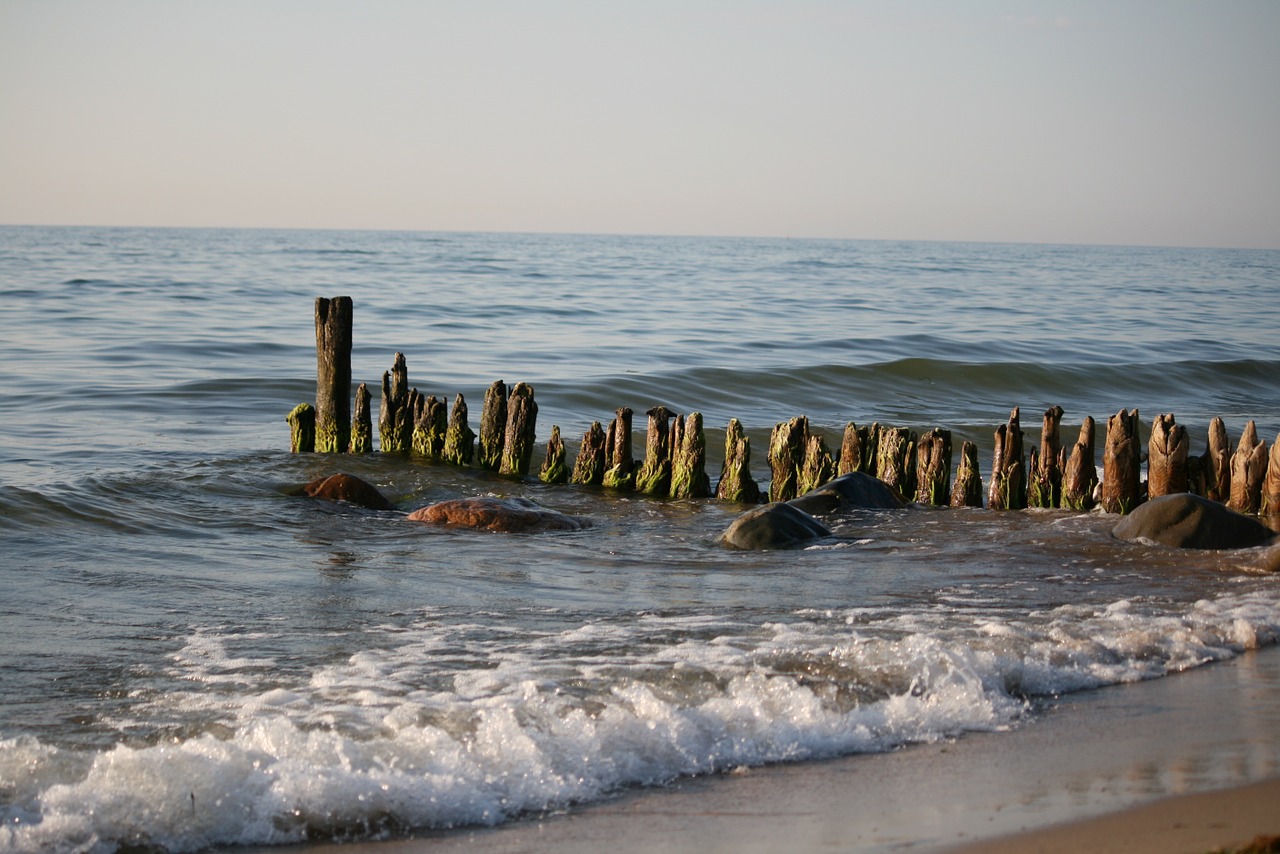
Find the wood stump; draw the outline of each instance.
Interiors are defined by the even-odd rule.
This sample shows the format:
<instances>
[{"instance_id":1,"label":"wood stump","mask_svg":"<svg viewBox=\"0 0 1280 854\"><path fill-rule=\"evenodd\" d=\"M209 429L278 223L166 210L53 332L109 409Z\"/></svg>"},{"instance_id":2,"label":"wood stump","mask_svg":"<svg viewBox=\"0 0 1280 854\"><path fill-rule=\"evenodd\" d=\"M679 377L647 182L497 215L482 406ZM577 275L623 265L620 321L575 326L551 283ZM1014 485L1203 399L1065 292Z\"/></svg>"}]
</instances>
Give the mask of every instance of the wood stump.
<instances>
[{"instance_id":1,"label":"wood stump","mask_svg":"<svg viewBox=\"0 0 1280 854\"><path fill-rule=\"evenodd\" d=\"M443 456L446 462L461 466L468 466L472 463L474 456L475 433L468 425L468 409L463 395L458 392L450 415L444 441Z\"/></svg>"},{"instance_id":2,"label":"wood stump","mask_svg":"<svg viewBox=\"0 0 1280 854\"><path fill-rule=\"evenodd\" d=\"M415 390L410 394L414 402L415 422L412 443L412 450L414 454L433 460L442 460L448 421L445 402L433 395L425 398Z\"/></svg>"},{"instance_id":3,"label":"wood stump","mask_svg":"<svg viewBox=\"0 0 1280 854\"><path fill-rule=\"evenodd\" d=\"M956 478L951 492L950 507L983 507L983 488L979 469L977 447L973 442L965 441L962 445L960 461L958 465Z\"/></svg>"},{"instance_id":4,"label":"wood stump","mask_svg":"<svg viewBox=\"0 0 1280 854\"><path fill-rule=\"evenodd\" d=\"M677 499L692 498L706 498L711 494L709 478L706 472L706 458L705 439L702 414L696 411L689 414L679 431L679 440L678 447L673 443L673 454L670 496Z\"/></svg>"},{"instance_id":5,"label":"wood stump","mask_svg":"<svg viewBox=\"0 0 1280 854\"><path fill-rule=\"evenodd\" d=\"M1095 506L1094 492L1097 485L1095 442L1095 422L1092 417L1086 416L1081 426L1079 435L1064 469L1061 506L1079 511L1088 511Z\"/></svg>"},{"instance_id":6,"label":"wood stump","mask_svg":"<svg viewBox=\"0 0 1280 854\"><path fill-rule=\"evenodd\" d=\"M638 491L649 494L665 496L669 494L671 483L671 463L670 422L674 414L664 406L658 405L645 412L648 418L646 438L646 452L644 460L635 477L635 487Z\"/></svg>"},{"instance_id":7,"label":"wood stump","mask_svg":"<svg viewBox=\"0 0 1280 854\"><path fill-rule=\"evenodd\" d=\"M536 418L538 409L532 387L519 381L511 390L507 402L506 430L502 450L499 474L522 477L528 475L535 445Z\"/></svg>"},{"instance_id":8,"label":"wood stump","mask_svg":"<svg viewBox=\"0 0 1280 854\"><path fill-rule=\"evenodd\" d=\"M632 448L632 426L633 410L628 407L620 407L615 414L615 418L610 426L606 441L606 469L603 479L603 486L619 489L633 489L635 484L635 467Z\"/></svg>"},{"instance_id":9,"label":"wood stump","mask_svg":"<svg viewBox=\"0 0 1280 854\"><path fill-rule=\"evenodd\" d=\"M1012 411L1008 422L997 428L994 435L994 447L993 464L987 506L991 509L1018 510L1027 507L1026 464L1023 449L1023 436L1020 426L1020 411L1016 406Z\"/></svg>"},{"instance_id":10,"label":"wood stump","mask_svg":"<svg viewBox=\"0 0 1280 854\"><path fill-rule=\"evenodd\" d=\"M862 472L874 474L879 428L879 424L874 424L869 427L859 427L850 421L846 426L843 435L837 474L841 476L854 472Z\"/></svg>"},{"instance_id":11,"label":"wood stump","mask_svg":"<svg viewBox=\"0 0 1280 854\"><path fill-rule=\"evenodd\" d=\"M606 468L606 446L607 436L598 420L585 433L578 453L570 480L574 484L598 486L602 484Z\"/></svg>"},{"instance_id":12,"label":"wood stump","mask_svg":"<svg viewBox=\"0 0 1280 854\"><path fill-rule=\"evenodd\" d=\"M493 383L486 392L482 412L479 436L479 445L477 461L479 467L488 471L499 471L502 462L508 414L507 387L501 379Z\"/></svg>"},{"instance_id":13,"label":"wood stump","mask_svg":"<svg viewBox=\"0 0 1280 854\"><path fill-rule=\"evenodd\" d=\"M944 507L949 503L951 490L952 435L950 430L935 428L922 435L917 444L916 488L915 499L918 503Z\"/></svg>"},{"instance_id":14,"label":"wood stump","mask_svg":"<svg viewBox=\"0 0 1280 854\"><path fill-rule=\"evenodd\" d=\"M1225 425L1221 418L1215 417L1210 421L1206 453L1202 456L1205 479L1205 496L1213 500L1225 503L1229 501L1231 496L1231 445Z\"/></svg>"},{"instance_id":15,"label":"wood stump","mask_svg":"<svg viewBox=\"0 0 1280 854\"><path fill-rule=\"evenodd\" d=\"M808 436L808 421L806 416L798 416L787 421L776 424L772 431L768 458L772 474L768 499L772 502L786 501L797 497L798 474L803 461Z\"/></svg>"},{"instance_id":16,"label":"wood stump","mask_svg":"<svg viewBox=\"0 0 1280 854\"><path fill-rule=\"evenodd\" d=\"M809 435L806 441L804 456L797 474L796 495L803 495L827 483L836 476L837 464L828 450L822 437L817 435Z\"/></svg>"},{"instance_id":17,"label":"wood stump","mask_svg":"<svg viewBox=\"0 0 1280 854\"><path fill-rule=\"evenodd\" d=\"M1138 432L1139 414L1135 408L1126 413L1123 409L1108 419L1103 461L1103 477L1101 489L1101 506L1105 512L1127 514L1137 507L1141 500L1141 445Z\"/></svg>"},{"instance_id":18,"label":"wood stump","mask_svg":"<svg viewBox=\"0 0 1280 854\"><path fill-rule=\"evenodd\" d=\"M1270 451L1266 477L1263 484L1261 507L1261 514L1268 518L1270 526L1275 530L1280 531L1277 523L1280 523L1280 433L1278 433Z\"/></svg>"},{"instance_id":19,"label":"wood stump","mask_svg":"<svg viewBox=\"0 0 1280 854\"><path fill-rule=\"evenodd\" d=\"M381 408L379 420L380 448L382 452L404 453L410 451L414 422L414 413L409 404L410 391L408 385L407 367L404 355L398 351L394 357L392 370L383 374L382 385Z\"/></svg>"},{"instance_id":20,"label":"wood stump","mask_svg":"<svg viewBox=\"0 0 1280 854\"><path fill-rule=\"evenodd\" d=\"M1182 493L1190 491L1188 464L1189 439L1185 427L1176 424L1174 414L1160 414L1154 419L1148 446L1148 499L1170 494Z\"/></svg>"},{"instance_id":21,"label":"wood stump","mask_svg":"<svg viewBox=\"0 0 1280 854\"><path fill-rule=\"evenodd\" d=\"M1065 410L1055 405L1044 412L1039 449L1032 450L1028 488L1028 507L1055 508L1061 505L1062 478L1065 465L1062 459L1060 437L1060 422Z\"/></svg>"},{"instance_id":22,"label":"wood stump","mask_svg":"<svg viewBox=\"0 0 1280 854\"><path fill-rule=\"evenodd\" d=\"M545 459L539 474L539 478L542 482L550 484L562 484L568 482L569 472L566 463L566 454L565 447L561 438L560 429L557 425L553 425L551 434L548 444Z\"/></svg>"},{"instance_id":23,"label":"wood stump","mask_svg":"<svg viewBox=\"0 0 1280 854\"><path fill-rule=\"evenodd\" d=\"M341 295L332 299L317 298L315 302L315 323L317 366L316 421L316 450L322 453L341 453L347 451L350 443L350 420L352 321L352 299Z\"/></svg>"},{"instance_id":24,"label":"wood stump","mask_svg":"<svg viewBox=\"0 0 1280 854\"><path fill-rule=\"evenodd\" d=\"M372 449L371 395L365 383L361 383L357 388L354 414L351 428L349 453L371 453Z\"/></svg>"},{"instance_id":25,"label":"wood stump","mask_svg":"<svg viewBox=\"0 0 1280 854\"><path fill-rule=\"evenodd\" d=\"M1255 422L1250 420L1245 427L1235 452L1231 458L1231 469L1230 498L1227 505L1230 509L1247 514L1256 514L1260 511L1262 486L1266 473L1268 460L1264 443L1258 439Z\"/></svg>"},{"instance_id":26,"label":"wood stump","mask_svg":"<svg viewBox=\"0 0 1280 854\"><path fill-rule=\"evenodd\" d=\"M291 431L291 453L312 453L315 449L315 408L309 403L300 403L287 415L285 420L289 423Z\"/></svg>"},{"instance_id":27,"label":"wood stump","mask_svg":"<svg viewBox=\"0 0 1280 854\"><path fill-rule=\"evenodd\" d=\"M726 435L724 459L715 494L718 499L742 503L759 503L762 494L750 473L750 442L737 418L729 420Z\"/></svg>"},{"instance_id":28,"label":"wood stump","mask_svg":"<svg viewBox=\"0 0 1280 854\"><path fill-rule=\"evenodd\" d=\"M906 500L910 500L916 492L916 447L919 439L915 432L907 428L891 427L879 429L877 442L876 477L895 490Z\"/></svg>"}]
</instances>

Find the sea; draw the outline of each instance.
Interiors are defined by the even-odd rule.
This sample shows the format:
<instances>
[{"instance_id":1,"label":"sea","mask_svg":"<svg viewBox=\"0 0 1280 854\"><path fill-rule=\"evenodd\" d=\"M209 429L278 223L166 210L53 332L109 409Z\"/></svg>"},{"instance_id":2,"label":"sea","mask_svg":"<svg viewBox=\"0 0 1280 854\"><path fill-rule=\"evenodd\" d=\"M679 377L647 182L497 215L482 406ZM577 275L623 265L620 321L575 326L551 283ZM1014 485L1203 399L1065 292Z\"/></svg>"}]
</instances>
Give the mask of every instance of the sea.
<instances>
[{"instance_id":1,"label":"sea","mask_svg":"<svg viewBox=\"0 0 1280 854\"><path fill-rule=\"evenodd\" d=\"M767 487L770 429L799 414L835 449L847 423L952 430L955 444L976 442L984 483L990 474L994 430L1019 406L1028 445L1038 444L1041 413L1060 404L1064 445L1074 443L1082 419L1138 408L1144 436L1156 414L1173 413L1202 451L1210 418L1222 417L1234 442L1251 419L1268 447L1280 431L1280 251L834 240L418 232L1 227L0 248L0 851L197 851L215 847L377 839L535 818L685 779L770 764L862 754L1036 726L1065 694L1165 677L1275 644L1280 637L1280 577L1259 572L1259 551L1187 552L1110 536L1118 517L1094 511L909 508L828 518L834 536L798 550L735 552L717 538L746 507L713 499L677 500L500 475L397 454L291 454L287 412L315 398L315 298L350 295L354 304L352 378L373 390L375 426L382 377L399 351L422 394L468 401L475 430L486 387L498 380L531 384L538 404L536 470L554 425L574 457L582 433L623 406L634 408L638 457L649 407L704 415L710 482L717 482L729 418L746 427L756 482ZM519 497L592 521L585 530L510 535L408 522L404 512L439 500L480 495ZM378 511L296 497L300 484L340 471L373 482L398 508ZM1240 767L1199 769L1219 782L1280 774L1280 750Z\"/></svg>"}]
</instances>

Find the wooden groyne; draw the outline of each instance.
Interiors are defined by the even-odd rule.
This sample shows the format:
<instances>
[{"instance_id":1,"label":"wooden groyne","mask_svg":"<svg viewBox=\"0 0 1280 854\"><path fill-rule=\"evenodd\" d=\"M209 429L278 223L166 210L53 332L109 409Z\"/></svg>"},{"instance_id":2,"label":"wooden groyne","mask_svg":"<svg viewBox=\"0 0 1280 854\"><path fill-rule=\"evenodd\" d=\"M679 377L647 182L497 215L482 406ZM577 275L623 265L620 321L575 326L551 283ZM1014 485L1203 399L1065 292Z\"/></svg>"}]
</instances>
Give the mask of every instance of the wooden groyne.
<instances>
[{"instance_id":1,"label":"wooden groyne","mask_svg":"<svg viewBox=\"0 0 1280 854\"><path fill-rule=\"evenodd\" d=\"M1060 436L1064 411L1059 405L1044 410L1038 445L1026 446L1019 407L993 431L994 453L985 491L975 443L964 441L953 471L952 431L938 427L921 434L906 427L846 424L835 454L803 415L773 426L765 462L771 475L765 494L751 475L751 443L738 419L728 420L721 472L714 488L706 471L706 440L701 412L677 413L659 404L646 411L645 457L638 461L633 456L633 409L619 406L606 429L597 420L584 433L572 465L559 426L554 424L537 478L546 483L594 486L664 498L710 498L741 503L790 500L850 471L874 475L908 501L937 506L982 507L993 509L1058 508L1086 511L1100 505L1107 513L1127 514L1149 497L1188 491L1218 501L1239 512L1267 516L1275 528L1280 521L1280 434L1269 450L1249 420L1233 450L1222 419L1211 419L1205 453L1191 455L1187 430L1170 414L1156 415L1145 447L1139 439L1140 412L1122 409L1107 419L1102 455L1102 480L1097 478L1095 419L1085 416L1075 444L1063 447ZM458 393L452 405L410 387L405 355L395 352L391 368L382 375L378 425L379 451L489 471L513 478L529 477L534 463L537 407L532 386L496 380L486 391L478 434L469 426L466 400ZM287 416L293 453L373 453L370 391L363 382L356 389L354 419L350 400L353 304L349 296L315 300L317 386L315 403L300 403Z\"/></svg>"}]
</instances>

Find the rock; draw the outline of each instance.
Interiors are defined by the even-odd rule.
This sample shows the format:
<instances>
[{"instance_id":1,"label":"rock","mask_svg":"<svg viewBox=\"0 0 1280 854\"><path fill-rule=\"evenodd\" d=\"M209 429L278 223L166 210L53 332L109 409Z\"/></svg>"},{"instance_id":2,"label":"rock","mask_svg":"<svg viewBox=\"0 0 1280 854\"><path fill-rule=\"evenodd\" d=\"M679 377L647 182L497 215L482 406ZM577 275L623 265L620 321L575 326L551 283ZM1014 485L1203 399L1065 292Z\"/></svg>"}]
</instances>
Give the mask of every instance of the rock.
<instances>
[{"instance_id":1,"label":"rock","mask_svg":"<svg viewBox=\"0 0 1280 854\"><path fill-rule=\"evenodd\" d=\"M1214 501L1187 492L1155 498L1137 507L1113 529L1113 536L1123 539L1145 538L1171 547L1201 549L1225 549L1253 547L1265 544L1272 538L1273 532L1257 520L1231 510Z\"/></svg>"},{"instance_id":2,"label":"rock","mask_svg":"<svg viewBox=\"0 0 1280 854\"><path fill-rule=\"evenodd\" d=\"M831 531L806 512L786 502L776 502L751 509L734 520L721 537L721 542L728 547L747 550L780 549L794 547L831 535Z\"/></svg>"},{"instance_id":3,"label":"rock","mask_svg":"<svg viewBox=\"0 0 1280 854\"><path fill-rule=\"evenodd\" d=\"M374 486L354 476L342 472L330 476L318 478L301 487L300 494L321 500L340 501L373 510L391 510L394 506Z\"/></svg>"},{"instance_id":4,"label":"rock","mask_svg":"<svg viewBox=\"0 0 1280 854\"><path fill-rule=\"evenodd\" d=\"M822 515L860 509L896 509L904 507L904 502L893 489L875 477L862 472L852 472L841 476L789 502L791 506L811 515Z\"/></svg>"},{"instance_id":5,"label":"rock","mask_svg":"<svg viewBox=\"0 0 1280 854\"><path fill-rule=\"evenodd\" d=\"M589 520L542 507L527 499L517 498L474 497L444 501L418 509L407 515L409 520L509 533L523 533L559 530L576 531L590 526Z\"/></svg>"}]
</instances>

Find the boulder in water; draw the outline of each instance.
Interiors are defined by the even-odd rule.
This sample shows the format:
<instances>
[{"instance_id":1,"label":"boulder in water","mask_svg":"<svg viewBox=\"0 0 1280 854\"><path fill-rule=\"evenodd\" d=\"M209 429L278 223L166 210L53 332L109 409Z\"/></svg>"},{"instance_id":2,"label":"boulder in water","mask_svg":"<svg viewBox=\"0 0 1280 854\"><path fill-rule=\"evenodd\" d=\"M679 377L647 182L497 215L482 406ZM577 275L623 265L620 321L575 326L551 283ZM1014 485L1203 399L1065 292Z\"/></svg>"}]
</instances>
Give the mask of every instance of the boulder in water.
<instances>
[{"instance_id":1,"label":"boulder in water","mask_svg":"<svg viewBox=\"0 0 1280 854\"><path fill-rule=\"evenodd\" d=\"M343 473L328 476L315 479L301 487L300 494L321 500L340 501L373 510L389 510L394 508L391 502L383 496L377 488L355 476Z\"/></svg>"},{"instance_id":2,"label":"boulder in water","mask_svg":"<svg viewBox=\"0 0 1280 854\"><path fill-rule=\"evenodd\" d=\"M863 472L851 472L834 479L802 496L787 502L792 506L811 515L824 515L861 509L898 509L904 507L904 502L892 488L875 477Z\"/></svg>"},{"instance_id":3,"label":"boulder in water","mask_svg":"<svg viewBox=\"0 0 1280 854\"><path fill-rule=\"evenodd\" d=\"M1229 549L1255 547L1267 543L1274 535L1271 530L1256 519L1236 512L1217 502L1188 493L1178 493L1149 500L1135 509L1113 528L1113 536L1123 539L1147 539L1167 546L1195 549Z\"/></svg>"},{"instance_id":4,"label":"boulder in water","mask_svg":"<svg viewBox=\"0 0 1280 854\"><path fill-rule=\"evenodd\" d=\"M746 550L782 549L796 547L831 535L831 531L806 512L786 502L776 502L751 509L737 518L721 536L721 542L729 547Z\"/></svg>"},{"instance_id":5,"label":"boulder in water","mask_svg":"<svg viewBox=\"0 0 1280 854\"><path fill-rule=\"evenodd\" d=\"M546 508L526 499L518 498L475 497L471 498L447 500L418 509L407 515L409 520L509 533L524 533L560 530L575 531L591 526L589 520Z\"/></svg>"}]
</instances>

